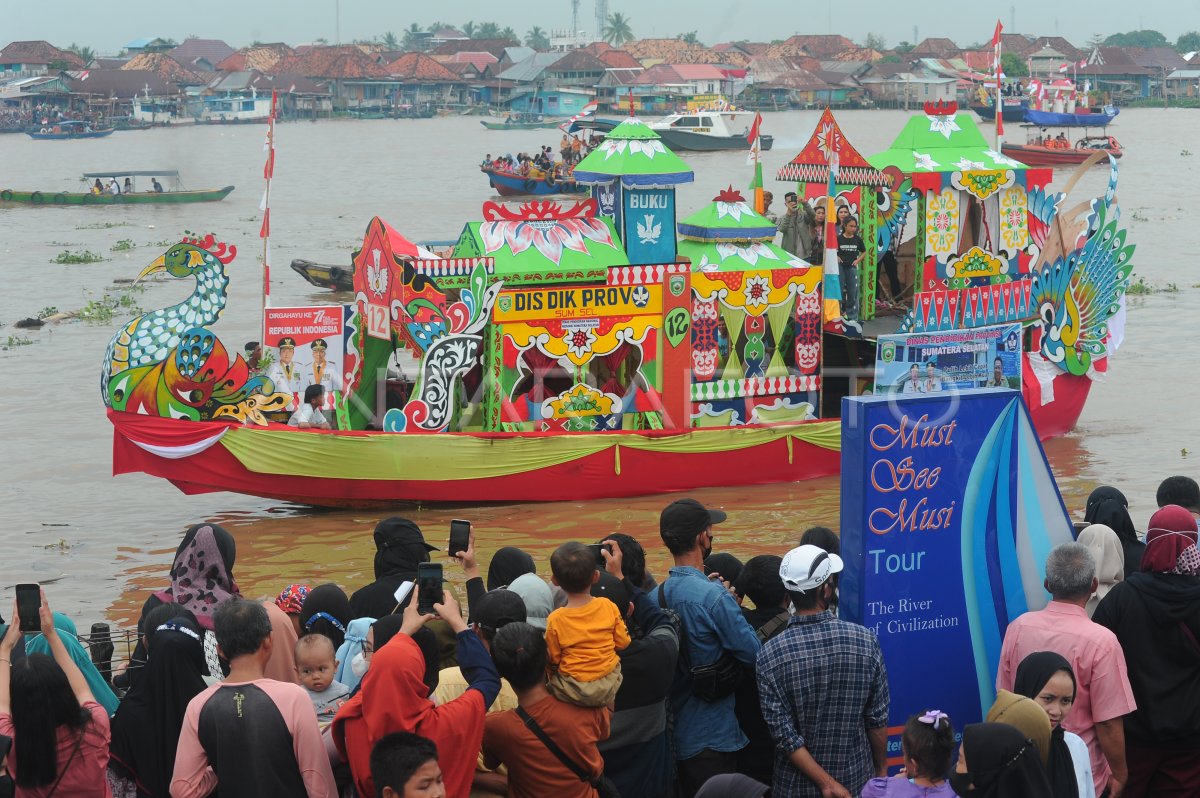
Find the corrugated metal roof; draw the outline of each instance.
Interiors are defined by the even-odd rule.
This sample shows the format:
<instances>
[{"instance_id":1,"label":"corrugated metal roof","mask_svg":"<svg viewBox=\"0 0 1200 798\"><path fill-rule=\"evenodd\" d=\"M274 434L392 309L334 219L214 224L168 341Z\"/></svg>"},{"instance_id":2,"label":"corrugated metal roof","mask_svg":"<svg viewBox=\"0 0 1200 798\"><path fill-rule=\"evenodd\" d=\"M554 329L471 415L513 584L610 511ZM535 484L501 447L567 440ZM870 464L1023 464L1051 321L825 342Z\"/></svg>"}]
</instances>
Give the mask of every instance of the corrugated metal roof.
<instances>
[{"instance_id":1,"label":"corrugated metal roof","mask_svg":"<svg viewBox=\"0 0 1200 798\"><path fill-rule=\"evenodd\" d=\"M514 64L499 74L499 78L521 82L531 82L540 78L547 67L553 64L565 55L561 53L553 52L547 53L536 52L523 60Z\"/></svg>"}]
</instances>

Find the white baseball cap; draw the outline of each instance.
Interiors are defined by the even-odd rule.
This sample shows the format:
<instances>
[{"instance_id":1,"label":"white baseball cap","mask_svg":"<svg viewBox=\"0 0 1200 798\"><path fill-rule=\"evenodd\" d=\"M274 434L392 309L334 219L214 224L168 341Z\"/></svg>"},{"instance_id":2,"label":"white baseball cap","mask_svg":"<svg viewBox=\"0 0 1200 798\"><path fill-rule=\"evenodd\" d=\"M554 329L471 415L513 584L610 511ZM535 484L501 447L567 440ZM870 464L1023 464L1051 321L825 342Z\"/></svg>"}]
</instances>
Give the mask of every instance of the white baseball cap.
<instances>
[{"instance_id":1,"label":"white baseball cap","mask_svg":"<svg viewBox=\"0 0 1200 798\"><path fill-rule=\"evenodd\" d=\"M824 584L832 575L843 571L843 560L836 554L832 554L814 545L803 545L789 551L783 558L780 567L779 573L785 587L788 591L805 592Z\"/></svg>"}]
</instances>

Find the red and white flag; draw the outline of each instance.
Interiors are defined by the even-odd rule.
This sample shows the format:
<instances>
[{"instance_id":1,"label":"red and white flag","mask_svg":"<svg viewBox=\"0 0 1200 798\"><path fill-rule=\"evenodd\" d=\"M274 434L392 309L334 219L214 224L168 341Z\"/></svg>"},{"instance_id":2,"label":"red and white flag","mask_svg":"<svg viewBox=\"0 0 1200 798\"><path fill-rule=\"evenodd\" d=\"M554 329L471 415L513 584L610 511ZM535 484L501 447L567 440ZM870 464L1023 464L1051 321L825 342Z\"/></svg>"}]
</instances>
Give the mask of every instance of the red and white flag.
<instances>
[{"instance_id":1,"label":"red and white flag","mask_svg":"<svg viewBox=\"0 0 1200 798\"><path fill-rule=\"evenodd\" d=\"M85 70L80 73L79 81L85 81L89 78L90 74L90 70Z\"/></svg>"},{"instance_id":2,"label":"red and white flag","mask_svg":"<svg viewBox=\"0 0 1200 798\"><path fill-rule=\"evenodd\" d=\"M572 124L594 113L598 107L598 102L594 100L585 105L578 114L574 115L559 126L559 129L565 132L569 132L569 129Z\"/></svg>"},{"instance_id":3,"label":"red and white flag","mask_svg":"<svg viewBox=\"0 0 1200 798\"><path fill-rule=\"evenodd\" d=\"M1087 59L1083 59L1078 62L1077 68L1082 69L1087 67L1088 63Z\"/></svg>"},{"instance_id":4,"label":"red and white flag","mask_svg":"<svg viewBox=\"0 0 1200 798\"><path fill-rule=\"evenodd\" d=\"M754 147L757 140L759 138L762 118L760 113L756 113L754 120L750 128L747 138L750 145Z\"/></svg>"},{"instance_id":5,"label":"red and white flag","mask_svg":"<svg viewBox=\"0 0 1200 798\"><path fill-rule=\"evenodd\" d=\"M1058 73L1066 73L1069 68L1069 64L1064 62L1060 66L1058 69Z\"/></svg>"}]
</instances>

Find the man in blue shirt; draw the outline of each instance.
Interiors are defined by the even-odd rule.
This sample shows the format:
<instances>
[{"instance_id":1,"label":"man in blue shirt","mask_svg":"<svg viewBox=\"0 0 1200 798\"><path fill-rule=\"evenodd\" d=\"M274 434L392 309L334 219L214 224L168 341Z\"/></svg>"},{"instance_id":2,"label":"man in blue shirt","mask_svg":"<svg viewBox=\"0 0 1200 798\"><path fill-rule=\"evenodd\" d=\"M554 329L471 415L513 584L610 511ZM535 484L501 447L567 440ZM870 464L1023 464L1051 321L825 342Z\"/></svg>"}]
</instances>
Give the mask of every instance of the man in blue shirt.
<instances>
[{"instance_id":1,"label":"man in blue shirt","mask_svg":"<svg viewBox=\"0 0 1200 798\"><path fill-rule=\"evenodd\" d=\"M668 579L656 589L655 601L675 612L682 625L681 653L670 695L674 716L674 742L681 794L689 798L713 775L736 772L736 753L749 742L736 721L733 692L709 701L694 694L694 671L714 664L727 655L746 665L753 664L761 645L731 594L718 582L705 577L702 561L712 552L713 526L727 519L721 510L710 510L694 499L680 499L667 506L660 515L660 536L675 560Z\"/></svg>"},{"instance_id":2,"label":"man in blue shirt","mask_svg":"<svg viewBox=\"0 0 1200 798\"><path fill-rule=\"evenodd\" d=\"M782 798L851 798L858 795L871 776L886 776L887 722L890 698L885 667L877 638L864 627L835 618L829 608L834 591L833 576L842 570L842 559L816 546L806 544L788 552L780 566L780 574L795 611L787 628L764 645L757 659L757 675L762 711L776 745L773 795Z\"/></svg>"}]
</instances>

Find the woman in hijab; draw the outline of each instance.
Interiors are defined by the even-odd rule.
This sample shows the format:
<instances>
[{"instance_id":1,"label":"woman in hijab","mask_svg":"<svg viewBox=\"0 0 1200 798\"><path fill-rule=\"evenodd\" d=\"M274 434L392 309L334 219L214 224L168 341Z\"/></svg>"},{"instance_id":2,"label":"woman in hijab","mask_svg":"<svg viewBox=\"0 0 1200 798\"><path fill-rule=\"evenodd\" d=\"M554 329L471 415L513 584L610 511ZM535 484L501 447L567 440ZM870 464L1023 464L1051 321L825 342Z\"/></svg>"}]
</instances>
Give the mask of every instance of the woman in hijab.
<instances>
[{"instance_id":1,"label":"woman in hijab","mask_svg":"<svg viewBox=\"0 0 1200 798\"><path fill-rule=\"evenodd\" d=\"M218 680L223 679L223 671L219 661L215 637L212 633L212 615L220 604L232 597L241 597L232 573L236 555L236 543L230 532L215 524L197 524L188 529L176 552L170 573L170 587L155 593L144 604L138 630L143 632L144 620L149 612L163 604L176 603L191 611L199 625L205 632L203 642L210 675ZM145 661L145 650L140 640L132 658Z\"/></svg>"},{"instance_id":2,"label":"woman in hijab","mask_svg":"<svg viewBox=\"0 0 1200 798\"><path fill-rule=\"evenodd\" d=\"M262 602L271 624L272 652L264 668L264 677L283 682L300 683L295 661L295 648L298 637L296 629L298 621L281 609L276 601L268 600Z\"/></svg>"},{"instance_id":3,"label":"woman in hijab","mask_svg":"<svg viewBox=\"0 0 1200 798\"><path fill-rule=\"evenodd\" d=\"M1141 569L1113 587L1097 607L1092 620L1114 632L1123 651L1137 708L1124 719L1129 777L1125 790L1133 795L1155 795L1175 784L1200 784L1200 554L1196 521L1189 511L1175 504L1160 508L1150 519Z\"/></svg>"},{"instance_id":4,"label":"woman in hijab","mask_svg":"<svg viewBox=\"0 0 1200 798\"><path fill-rule=\"evenodd\" d=\"M951 773L950 782L956 794L962 798L1052 798L1053 794L1034 743L1015 727L1008 724L990 722L965 726L955 773Z\"/></svg>"},{"instance_id":5,"label":"woman in hijab","mask_svg":"<svg viewBox=\"0 0 1200 798\"><path fill-rule=\"evenodd\" d=\"M456 633L458 660L469 685L463 695L439 707L429 700L426 681L426 659L418 645L406 632L416 632L431 616L418 616L414 601L404 612L402 632L384 643L377 643L368 674L357 693L339 709L331 727L332 738L343 761L349 763L359 795L376 795L370 772L370 751L382 736L401 731L418 734L435 742L439 752L438 762L444 778L447 795L466 795L470 789L482 741L485 712L499 692L500 680L491 659L478 636L466 626L457 603L448 592L438 611Z\"/></svg>"},{"instance_id":6,"label":"woman in hijab","mask_svg":"<svg viewBox=\"0 0 1200 798\"><path fill-rule=\"evenodd\" d=\"M1023 735L1034 743L1038 754L1044 766L1049 760L1052 727L1048 715L1040 706L1027 697L1004 690L998 690L996 700L986 715L985 720L990 723L1004 723L1015 727L1021 731Z\"/></svg>"},{"instance_id":7,"label":"woman in hijab","mask_svg":"<svg viewBox=\"0 0 1200 798\"><path fill-rule=\"evenodd\" d=\"M91 660L88 651L79 640L76 626L72 620L63 614L55 612L53 616L53 624L68 654L84 677L94 699L110 716L116 711L119 700ZM52 654L50 645L44 634L40 634L26 639L26 654Z\"/></svg>"},{"instance_id":8,"label":"woman in hijab","mask_svg":"<svg viewBox=\"0 0 1200 798\"><path fill-rule=\"evenodd\" d=\"M301 636L308 634L321 634L329 638L333 643L335 650L344 642L347 627L353 616L349 600L343 590L333 583L326 583L311 590L304 601L300 614Z\"/></svg>"},{"instance_id":9,"label":"woman in hijab","mask_svg":"<svg viewBox=\"0 0 1200 798\"><path fill-rule=\"evenodd\" d=\"M711 554L703 561L705 575L718 574L723 581L732 585L736 583L743 569L743 563L732 554L723 552Z\"/></svg>"},{"instance_id":10,"label":"woman in hijab","mask_svg":"<svg viewBox=\"0 0 1200 798\"><path fill-rule=\"evenodd\" d=\"M292 584L285 588L274 601L275 605L291 619L297 638L301 632L299 617L303 603L311 589L307 584Z\"/></svg>"},{"instance_id":11,"label":"woman in hijab","mask_svg":"<svg viewBox=\"0 0 1200 798\"><path fill-rule=\"evenodd\" d=\"M110 747L109 778L115 798L168 798L179 736L187 706L194 697L206 688L205 675L207 671L199 624L179 616L149 631L149 656L144 675L125 697L111 723L112 735Z\"/></svg>"},{"instance_id":12,"label":"woman in hijab","mask_svg":"<svg viewBox=\"0 0 1200 798\"><path fill-rule=\"evenodd\" d=\"M546 629L548 615L553 611L554 607L552 592L547 583L535 574L526 574L518 578L508 585L508 589L518 594L522 599L526 607L527 617L527 622L531 625L541 629Z\"/></svg>"},{"instance_id":13,"label":"woman in hijab","mask_svg":"<svg viewBox=\"0 0 1200 798\"><path fill-rule=\"evenodd\" d=\"M536 573L536 569L532 556L517 547L505 546L496 551L489 565L486 583L486 587L488 591L508 586L520 576Z\"/></svg>"},{"instance_id":14,"label":"woman in hijab","mask_svg":"<svg viewBox=\"0 0 1200 798\"><path fill-rule=\"evenodd\" d=\"M1092 616L1101 599L1111 590L1114 585L1124 579L1124 552L1119 538L1113 530L1102 524L1090 524L1078 534L1077 542L1087 547L1092 554L1096 564L1095 576L1099 585L1089 600L1085 608L1088 615Z\"/></svg>"},{"instance_id":15,"label":"woman in hijab","mask_svg":"<svg viewBox=\"0 0 1200 798\"><path fill-rule=\"evenodd\" d=\"M1086 507L1084 519L1088 524L1102 524L1113 530L1120 540L1124 555L1124 573L1126 577L1140 570L1140 563L1145 544L1140 541L1128 512L1128 502L1123 493L1115 488L1105 486L1095 489L1089 496Z\"/></svg>"},{"instance_id":16,"label":"woman in hijab","mask_svg":"<svg viewBox=\"0 0 1200 798\"><path fill-rule=\"evenodd\" d=\"M374 559L374 582L356 591L350 601L352 612L351 618L368 617L379 618L392 613L397 609L394 593L404 581L415 581L418 564L429 561L429 552L438 550L427 544L419 527L413 521L394 515L379 522L374 531L374 539L377 549Z\"/></svg>"},{"instance_id":17,"label":"woman in hijab","mask_svg":"<svg viewBox=\"0 0 1200 798\"><path fill-rule=\"evenodd\" d=\"M1078 736L1064 730L1061 724L1070 712L1076 693L1076 680L1069 662L1059 653L1045 651L1029 654L1017 667L1014 686L1016 692L1033 700L1046 712L1052 727L1047 768L1047 773L1055 798L1095 798L1095 789L1087 744Z\"/></svg>"},{"instance_id":18,"label":"woman in hijab","mask_svg":"<svg viewBox=\"0 0 1200 798\"><path fill-rule=\"evenodd\" d=\"M353 691L367 670L367 661L364 656L364 647L371 632L372 625L377 621L373 618L359 618L349 622L343 644L336 650L337 669L335 680L345 685L349 690Z\"/></svg>"}]
</instances>

